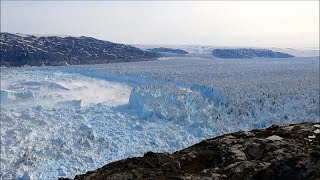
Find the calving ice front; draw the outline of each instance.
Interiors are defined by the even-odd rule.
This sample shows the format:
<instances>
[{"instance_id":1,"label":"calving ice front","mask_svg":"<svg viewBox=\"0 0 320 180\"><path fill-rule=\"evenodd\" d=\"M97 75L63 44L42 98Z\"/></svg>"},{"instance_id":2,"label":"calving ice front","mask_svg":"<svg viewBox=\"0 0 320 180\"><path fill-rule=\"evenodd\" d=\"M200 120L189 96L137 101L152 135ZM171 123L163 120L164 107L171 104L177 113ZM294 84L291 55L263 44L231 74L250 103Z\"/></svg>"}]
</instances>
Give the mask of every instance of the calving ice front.
<instances>
[{"instance_id":1,"label":"calving ice front","mask_svg":"<svg viewBox=\"0 0 320 180\"><path fill-rule=\"evenodd\" d=\"M159 1L58 1L8 1L1 1L0 63L1 77L0 95L1 99L0 124L0 179L10 180L101 179L205 179L209 180L266 179L319 179L320 150L319 47L319 1Z\"/></svg>"},{"instance_id":2,"label":"calving ice front","mask_svg":"<svg viewBox=\"0 0 320 180\"><path fill-rule=\"evenodd\" d=\"M7 97L7 101L1 101L1 155L2 177L9 179L21 178L42 179L55 179L59 177L72 177L77 174L98 168L107 163L129 157L143 155L146 151L167 152L176 151L208 138L235 131L269 127L273 124L281 125L304 122L319 122L318 75L318 57L312 58L260 59L227 60L178 58L167 61L155 61L101 65L79 66L47 67L3 68L1 72L1 97ZM37 94L36 98L21 98L21 94ZM255 76L258 72L264 76Z\"/></svg>"}]
</instances>

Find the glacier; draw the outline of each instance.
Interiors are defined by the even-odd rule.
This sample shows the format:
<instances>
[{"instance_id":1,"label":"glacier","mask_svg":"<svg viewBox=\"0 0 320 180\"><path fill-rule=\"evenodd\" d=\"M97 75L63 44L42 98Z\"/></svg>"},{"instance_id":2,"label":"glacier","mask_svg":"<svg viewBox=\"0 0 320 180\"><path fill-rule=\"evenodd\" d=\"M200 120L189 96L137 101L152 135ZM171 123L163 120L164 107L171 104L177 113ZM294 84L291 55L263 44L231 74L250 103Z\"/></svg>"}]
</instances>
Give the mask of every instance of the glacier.
<instances>
[{"instance_id":1,"label":"glacier","mask_svg":"<svg viewBox=\"0 0 320 180\"><path fill-rule=\"evenodd\" d=\"M164 60L96 65L44 67L1 68L1 179L56 179L60 177L74 177L74 175L95 169L107 163L132 156L142 156L146 151L167 152L176 151L208 138L236 131L268 127L274 124L280 125L304 122L319 122L319 57L312 57L281 59L238 59L226 60L199 58L186 58L181 57Z\"/></svg>"}]
</instances>

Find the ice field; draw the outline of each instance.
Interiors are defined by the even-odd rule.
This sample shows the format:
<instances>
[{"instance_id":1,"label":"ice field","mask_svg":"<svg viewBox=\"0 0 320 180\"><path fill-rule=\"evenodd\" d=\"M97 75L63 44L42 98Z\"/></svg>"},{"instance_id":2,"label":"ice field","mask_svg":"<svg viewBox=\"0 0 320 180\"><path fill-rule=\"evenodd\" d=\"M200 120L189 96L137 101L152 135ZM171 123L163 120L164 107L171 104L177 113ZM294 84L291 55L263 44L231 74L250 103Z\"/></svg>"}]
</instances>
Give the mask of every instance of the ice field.
<instances>
[{"instance_id":1,"label":"ice field","mask_svg":"<svg viewBox=\"0 0 320 180\"><path fill-rule=\"evenodd\" d=\"M140 156L147 151L164 152L172 152L186 147L205 139L226 133L257 128L263 128L276 124L280 125L303 122L319 122L319 57L302 57L283 59L229 59L171 58L154 61L150 61L82 66L1 68L1 179L56 179L60 177L73 177L77 174L98 168L107 163L132 156Z\"/></svg>"}]
</instances>

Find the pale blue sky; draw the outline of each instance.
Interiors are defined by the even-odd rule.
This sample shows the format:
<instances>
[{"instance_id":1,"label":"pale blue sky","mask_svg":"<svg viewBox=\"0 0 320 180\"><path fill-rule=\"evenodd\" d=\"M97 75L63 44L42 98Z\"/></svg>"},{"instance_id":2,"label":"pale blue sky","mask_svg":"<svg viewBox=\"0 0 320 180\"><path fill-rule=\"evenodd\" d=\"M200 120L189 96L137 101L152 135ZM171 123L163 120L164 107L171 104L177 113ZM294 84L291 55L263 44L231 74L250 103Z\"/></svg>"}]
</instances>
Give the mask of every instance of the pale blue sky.
<instances>
[{"instance_id":1,"label":"pale blue sky","mask_svg":"<svg viewBox=\"0 0 320 180\"><path fill-rule=\"evenodd\" d=\"M1 1L1 32L36 34L69 35L79 36L83 35L116 42L135 44L193 44L235 46L284 47L319 47L319 1L259 1L234 2L230 1L204 1L200 2L182 1L171 2L167 1L150 2L144 1L122 1L118 2L104 1L61 1L57 2L49 1Z\"/></svg>"}]
</instances>

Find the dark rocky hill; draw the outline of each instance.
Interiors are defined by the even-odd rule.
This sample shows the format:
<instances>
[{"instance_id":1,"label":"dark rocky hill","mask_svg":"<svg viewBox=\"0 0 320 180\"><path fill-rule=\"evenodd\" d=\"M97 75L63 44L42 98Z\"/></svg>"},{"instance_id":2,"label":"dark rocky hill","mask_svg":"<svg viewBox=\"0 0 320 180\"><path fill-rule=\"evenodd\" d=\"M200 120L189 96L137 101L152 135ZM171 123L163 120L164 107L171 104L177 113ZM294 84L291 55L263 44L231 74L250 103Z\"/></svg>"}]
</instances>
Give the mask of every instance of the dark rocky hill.
<instances>
[{"instance_id":1,"label":"dark rocky hill","mask_svg":"<svg viewBox=\"0 0 320 180\"><path fill-rule=\"evenodd\" d=\"M156 53L159 53L165 56L181 55L187 55L188 53L189 52L179 49L174 49L170 48L158 47L160 48L156 48L148 49L148 51Z\"/></svg>"},{"instance_id":2,"label":"dark rocky hill","mask_svg":"<svg viewBox=\"0 0 320 180\"><path fill-rule=\"evenodd\" d=\"M273 180L279 180L286 179L291 180L320 179L320 124L307 123L280 127L275 126L265 129L234 133L206 140L190 147L174 153L173 154L148 152L142 157L129 158L108 164L96 170L75 177L76 180L86 180L91 179L100 180L141 179L204 179L208 180L231 179L236 180L240 179Z\"/></svg>"},{"instance_id":3,"label":"dark rocky hill","mask_svg":"<svg viewBox=\"0 0 320 180\"><path fill-rule=\"evenodd\" d=\"M286 58L295 57L291 55L286 53L274 51L266 49L257 49L243 48L239 48L237 49L213 49L212 51L212 55L215 57L229 59L234 59L253 58Z\"/></svg>"},{"instance_id":4,"label":"dark rocky hill","mask_svg":"<svg viewBox=\"0 0 320 180\"><path fill-rule=\"evenodd\" d=\"M77 64L92 64L99 63L120 62L133 61L148 60L159 57L159 54L147 51L145 51L135 47L127 45L114 43L89 37L60 37L56 36L42 37L38 37L30 35L25 35L6 33L1 33L0 41L1 49L1 65L10 66L35 65L54 65Z\"/></svg>"}]
</instances>

